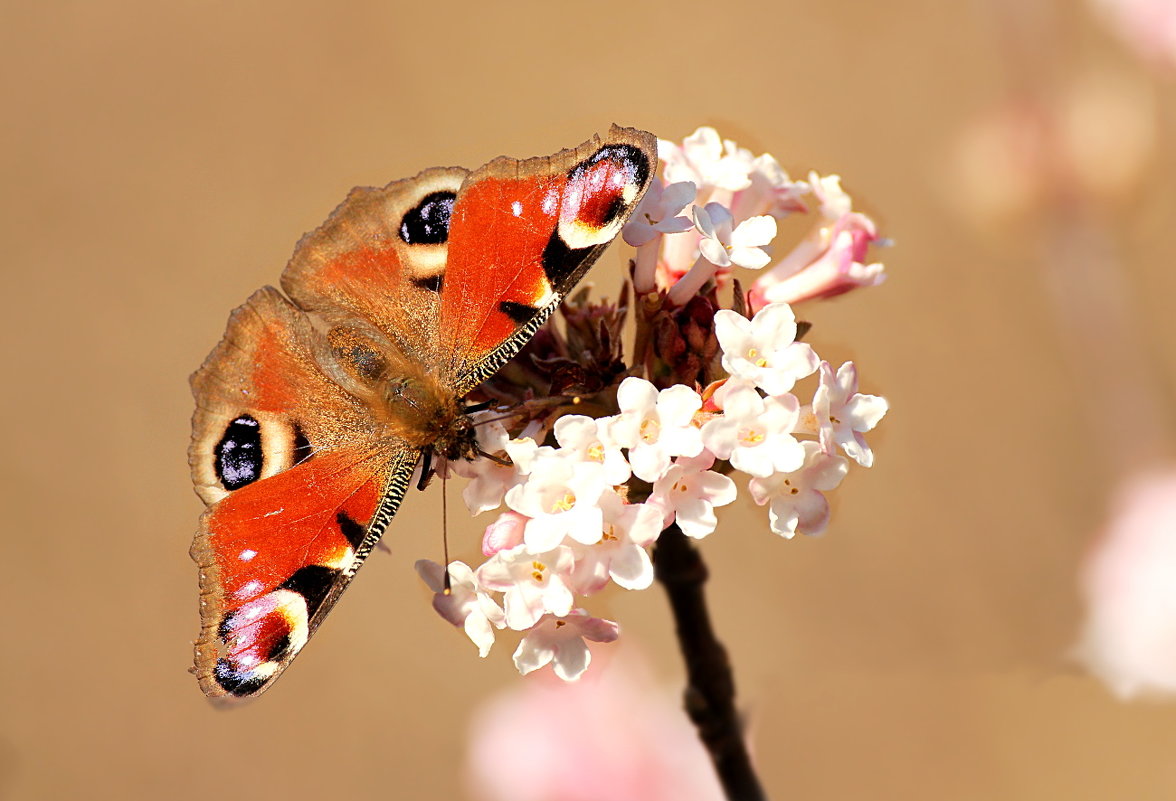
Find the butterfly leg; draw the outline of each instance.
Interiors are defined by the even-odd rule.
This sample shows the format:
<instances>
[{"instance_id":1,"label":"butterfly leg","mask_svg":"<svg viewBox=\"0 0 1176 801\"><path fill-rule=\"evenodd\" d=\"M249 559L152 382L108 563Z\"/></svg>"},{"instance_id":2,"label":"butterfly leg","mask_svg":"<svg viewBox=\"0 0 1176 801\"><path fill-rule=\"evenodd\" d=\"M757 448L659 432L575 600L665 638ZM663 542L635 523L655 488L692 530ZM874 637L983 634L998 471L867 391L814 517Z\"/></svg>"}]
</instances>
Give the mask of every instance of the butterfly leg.
<instances>
[{"instance_id":1,"label":"butterfly leg","mask_svg":"<svg viewBox=\"0 0 1176 801\"><path fill-rule=\"evenodd\" d=\"M480 456L487 458L502 466L509 467L514 465L513 461L507 457L501 457L481 449L482 448L476 448L476 453Z\"/></svg>"},{"instance_id":2,"label":"butterfly leg","mask_svg":"<svg viewBox=\"0 0 1176 801\"><path fill-rule=\"evenodd\" d=\"M465 406L463 412L467 415L487 410L494 406L496 402L492 400L489 400Z\"/></svg>"},{"instance_id":3,"label":"butterfly leg","mask_svg":"<svg viewBox=\"0 0 1176 801\"><path fill-rule=\"evenodd\" d=\"M426 489L435 473L433 463L434 451L432 447L426 447L421 449L422 469L417 484L418 491Z\"/></svg>"}]
</instances>

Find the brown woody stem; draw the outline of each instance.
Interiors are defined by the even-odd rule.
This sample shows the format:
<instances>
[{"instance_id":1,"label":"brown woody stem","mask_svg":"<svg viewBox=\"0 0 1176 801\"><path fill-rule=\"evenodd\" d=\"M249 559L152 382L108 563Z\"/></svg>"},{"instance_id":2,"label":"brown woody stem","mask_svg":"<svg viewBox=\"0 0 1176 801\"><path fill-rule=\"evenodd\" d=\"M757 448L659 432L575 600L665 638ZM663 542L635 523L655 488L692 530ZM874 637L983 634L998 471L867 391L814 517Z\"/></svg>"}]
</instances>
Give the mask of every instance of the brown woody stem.
<instances>
[{"instance_id":1,"label":"brown woody stem","mask_svg":"<svg viewBox=\"0 0 1176 801\"><path fill-rule=\"evenodd\" d=\"M728 801L767 801L751 762L736 709L734 678L726 651L715 635L706 604L704 589L708 571L699 551L674 523L660 534L654 553L656 576L667 592L675 622L677 635L687 671L687 684L684 694L684 706L714 764Z\"/></svg>"}]
</instances>

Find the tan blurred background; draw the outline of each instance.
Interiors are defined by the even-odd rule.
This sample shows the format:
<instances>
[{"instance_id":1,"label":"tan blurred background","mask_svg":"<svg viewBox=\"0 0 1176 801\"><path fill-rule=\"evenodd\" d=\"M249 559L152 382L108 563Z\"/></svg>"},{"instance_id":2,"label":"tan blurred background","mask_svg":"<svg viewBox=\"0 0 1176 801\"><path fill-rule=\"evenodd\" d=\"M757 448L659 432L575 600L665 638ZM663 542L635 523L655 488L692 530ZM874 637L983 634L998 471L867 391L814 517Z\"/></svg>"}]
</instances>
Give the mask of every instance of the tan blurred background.
<instances>
[{"instance_id":1,"label":"tan blurred background","mask_svg":"<svg viewBox=\"0 0 1176 801\"><path fill-rule=\"evenodd\" d=\"M1125 76L1157 109L1159 154L1096 208L1125 262L1130 291L1161 384L1170 385L1176 360L1170 222L1176 203L1170 147L1176 99L1173 80L1154 77L1079 4L1038 8L1027 22L986 3L751 2L648 4L602 0L588 4L520 3L5 3L0 38L4 347L4 633L0 666L0 798L462 798L467 715L483 698L518 681L505 643L486 660L435 615L411 567L417 557L438 558L438 494L412 495L389 537L296 667L261 702L227 713L209 708L187 671L197 626L195 569L186 554L200 506L190 487L185 458L192 404L186 379L221 335L228 311L261 284L275 283L294 244L358 184L380 184L436 164L477 165L500 153L527 157L575 144L614 121L678 139L705 123L756 152L770 151L792 172L834 171L897 246L884 252L890 282L811 309L814 341L826 359L856 358L867 390L888 395L893 410L876 439L877 467L854 472L839 495L829 536L786 542L769 534L762 511L741 498L705 546L716 622L732 653L767 787L776 799L1164 799L1176 797L1176 705L1122 704L1066 660L1082 619L1075 572L1101 520L1114 469L1082 404L1089 391L1055 319L1040 264L1046 214L1030 209L1005 218L982 217L956 162L963 141L1024 77L1012 52L1047 51L1052 80L1105 72ZM663 596L656 590L612 596L603 603L669 687L682 679ZM458 520L450 532L460 557L474 558L481 521ZM595 283L613 292L619 265L603 263Z\"/></svg>"}]
</instances>

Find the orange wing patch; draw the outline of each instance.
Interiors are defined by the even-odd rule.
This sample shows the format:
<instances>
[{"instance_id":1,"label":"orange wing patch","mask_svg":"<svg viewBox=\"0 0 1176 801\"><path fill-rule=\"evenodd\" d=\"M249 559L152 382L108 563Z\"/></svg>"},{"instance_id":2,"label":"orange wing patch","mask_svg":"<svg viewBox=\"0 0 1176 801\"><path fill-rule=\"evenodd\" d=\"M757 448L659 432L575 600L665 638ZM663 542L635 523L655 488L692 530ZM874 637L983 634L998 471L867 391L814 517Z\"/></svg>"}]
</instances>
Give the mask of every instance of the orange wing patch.
<instances>
[{"instance_id":1,"label":"orange wing patch","mask_svg":"<svg viewBox=\"0 0 1176 801\"><path fill-rule=\"evenodd\" d=\"M206 693L213 696L254 696L272 682L304 646L326 610L347 583L364 554L361 549L388 476L387 454L340 450L316 456L276 476L246 485L207 511L192 552L201 569L202 634L196 648L198 676Z\"/></svg>"},{"instance_id":2,"label":"orange wing patch","mask_svg":"<svg viewBox=\"0 0 1176 801\"><path fill-rule=\"evenodd\" d=\"M656 140L650 133L614 127L603 140L598 137L554 156L527 160L497 159L470 174L456 198L449 235L449 255L441 298L440 331L450 355L450 370L459 377L457 391L461 395L485 378L521 347L520 331L526 338L577 281L617 234L646 189L656 166Z\"/></svg>"},{"instance_id":3,"label":"orange wing patch","mask_svg":"<svg viewBox=\"0 0 1176 801\"><path fill-rule=\"evenodd\" d=\"M402 354L418 359L438 360L437 314L439 290L447 262L447 239L452 202L468 171L460 168L433 168L409 179L394 182L381 189L356 188L322 226L302 238L282 277L282 286L301 309L321 315L330 325L371 327L367 338L396 347Z\"/></svg>"}]
</instances>

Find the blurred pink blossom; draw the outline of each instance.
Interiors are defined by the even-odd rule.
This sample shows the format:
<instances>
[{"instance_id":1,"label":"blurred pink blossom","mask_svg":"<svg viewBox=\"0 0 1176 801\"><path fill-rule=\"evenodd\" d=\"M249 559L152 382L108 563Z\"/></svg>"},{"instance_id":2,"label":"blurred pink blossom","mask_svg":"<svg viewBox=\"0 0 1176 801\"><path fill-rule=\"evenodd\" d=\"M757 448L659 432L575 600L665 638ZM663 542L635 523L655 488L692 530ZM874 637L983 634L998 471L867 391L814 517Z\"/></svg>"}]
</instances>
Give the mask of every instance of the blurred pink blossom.
<instances>
[{"instance_id":1,"label":"blurred pink blossom","mask_svg":"<svg viewBox=\"0 0 1176 801\"><path fill-rule=\"evenodd\" d=\"M1087 606L1087 620L1075 655L1120 697L1176 693L1176 470L1135 476L1122 486L1112 508L1111 520L1088 560L1082 580Z\"/></svg>"},{"instance_id":2,"label":"blurred pink blossom","mask_svg":"<svg viewBox=\"0 0 1176 801\"><path fill-rule=\"evenodd\" d=\"M631 659L616 659L585 674L577 683L565 684L546 671L531 676L483 706L473 717L467 766L470 795L478 801L721 801L723 795L708 757L674 696L656 686L640 664Z\"/></svg>"},{"instance_id":3,"label":"blurred pink blossom","mask_svg":"<svg viewBox=\"0 0 1176 801\"><path fill-rule=\"evenodd\" d=\"M1176 68L1176 3L1171 0L1091 0L1095 9L1127 44L1142 58L1163 67Z\"/></svg>"}]
</instances>

